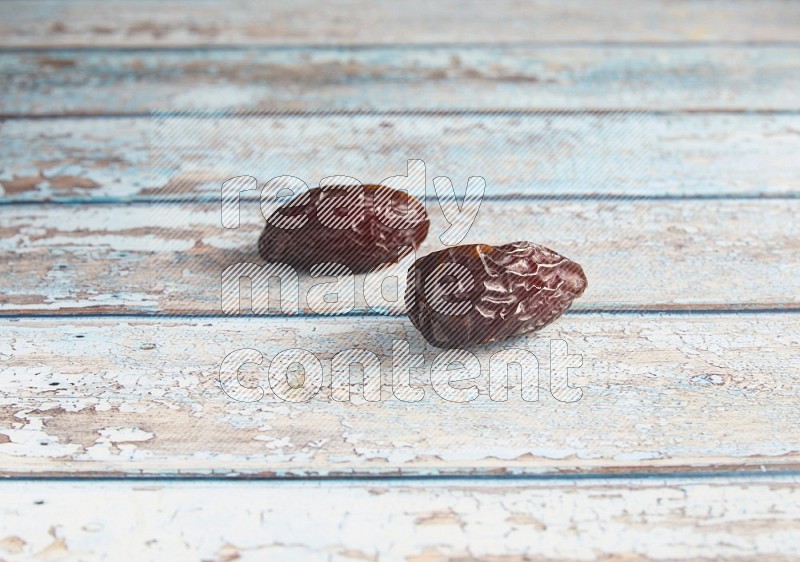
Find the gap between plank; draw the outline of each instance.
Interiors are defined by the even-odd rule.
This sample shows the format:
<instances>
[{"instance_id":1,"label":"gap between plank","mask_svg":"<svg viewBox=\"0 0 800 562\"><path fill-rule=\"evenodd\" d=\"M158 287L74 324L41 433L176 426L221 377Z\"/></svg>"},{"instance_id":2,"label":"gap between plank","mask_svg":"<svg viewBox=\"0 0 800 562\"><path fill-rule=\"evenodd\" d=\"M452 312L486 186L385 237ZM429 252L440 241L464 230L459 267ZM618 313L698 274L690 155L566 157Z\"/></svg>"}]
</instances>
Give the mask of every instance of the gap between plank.
<instances>
[{"instance_id":1,"label":"gap between plank","mask_svg":"<svg viewBox=\"0 0 800 562\"><path fill-rule=\"evenodd\" d=\"M33 312L27 315L12 311L8 313L0 312L0 321L15 321L36 319L49 320L55 319L64 320L75 319L96 320L107 319L192 320L215 319L228 319L232 320L257 318L266 321L291 318L298 319L370 318L404 318L403 314L389 315L372 312L352 312L344 314L326 315L301 313L293 315L228 315L221 313L191 313L145 312L128 313L112 312L74 312L55 313ZM739 305L733 308L719 308L703 306L684 308L607 308L597 307L581 309L570 309L563 316L578 315L605 315L680 316L762 314L800 314L800 303L790 303L782 307L771 305Z\"/></svg>"},{"instance_id":2,"label":"gap between plank","mask_svg":"<svg viewBox=\"0 0 800 562\"><path fill-rule=\"evenodd\" d=\"M470 473L452 474L421 473L407 474L389 473L372 473L316 475L280 474L239 474L233 475L211 474L190 474L176 473L155 475L151 474L81 473L38 475L25 474L21 475L5 474L0 476L0 482L44 481L162 481L173 482L178 481L231 482L254 481L281 482L331 482L354 483L385 482L410 482L421 481L442 483L471 481L484 482L507 482L511 481L546 482L587 481L595 482L629 480L650 481L688 479L717 480L739 478L743 479L800 478L800 468L788 468L770 469L766 465L758 469L739 469L731 467L720 467L711 469L663 471L625 471L609 473L589 472L563 473L507 473L485 472L469 468Z\"/></svg>"},{"instance_id":3,"label":"gap between plank","mask_svg":"<svg viewBox=\"0 0 800 562\"><path fill-rule=\"evenodd\" d=\"M159 117L168 118L216 119L250 117L294 117L299 118L340 116L347 117L365 116L384 117L410 116L437 117L470 116L495 116L512 117L522 115L589 115L598 116L631 114L653 116L668 116L688 114L756 115L777 116L786 115L791 116L800 115L800 109L749 109L744 107L738 108L696 108L690 107L674 109L656 110L645 108L607 109L533 108L503 109L499 108L477 109L454 108L450 109L382 109L291 110L202 110L166 111L162 110L123 112L74 112L29 114L25 113L0 113L0 121L23 120L96 119L126 119Z\"/></svg>"},{"instance_id":4,"label":"gap between plank","mask_svg":"<svg viewBox=\"0 0 800 562\"><path fill-rule=\"evenodd\" d=\"M730 40L703 40L691 41L687 40L655 42L651 41L573 40L571 41L553 41L458 43L428 42L418 43L371 43L349 44L316 43L266 44L237 43L229 44L159 45L135 45L123 46L119 45L29 46L0 46L0 54L51 53L109 52L134 53L209 51L261 51L265 52L278 51L343 51L390 50L394 51L417 50L508 50L517 48L536 49L567 48L634 48L657 49L712 48L716 47L733 48L773 48L800 47L800 41L786 40L765 41L761 40L744 41Z\"/></svg>"},{"instance_id":5,"label":"gap between plank","mask_svg":"<svg viewBox=\"0 0 800 562\"><path fill-rule=\"evenodd\" d=\"M486 195L481 199L488 202L589 201L706 201L729 200L800 200L800 192L786 192L784 193L730 193L708 194L663 194L645 195L568 193L564 194L520 194ZM122 205L126 206L143 205L164 205L219 204L219 196L204 196L196 197L166 197L162 199L150 197L145 198L103 197L85 198L81 197L67 198L54 198L43 200L32 200L0 199L0 206L45 206ZM440 197L428 194L425 201L438 202ZM258 203L258 199L251 199L242 197L241 203Z\"/></svg>"}]
</instances>

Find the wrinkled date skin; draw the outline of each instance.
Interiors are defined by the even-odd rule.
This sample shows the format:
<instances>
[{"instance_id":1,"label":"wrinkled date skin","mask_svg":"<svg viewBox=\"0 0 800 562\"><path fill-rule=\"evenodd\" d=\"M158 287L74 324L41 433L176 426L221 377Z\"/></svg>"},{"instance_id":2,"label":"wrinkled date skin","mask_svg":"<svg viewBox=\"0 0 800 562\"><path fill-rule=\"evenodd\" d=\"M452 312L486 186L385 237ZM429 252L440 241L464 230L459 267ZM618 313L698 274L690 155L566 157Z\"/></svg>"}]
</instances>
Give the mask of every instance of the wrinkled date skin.
<instances>
[{"instance_id":1,"label":"wrinkled date skin","mask_svg":"<svg viewBox=\"0 0 800 562\"><path fill-rule=\"evenodd\" d=\"M587 286L587 280L580 265L543 246L527 242L516 242L496 247L481 244L453 247L421 257L409 268L406 301L409 317L428 342L440 348L454 348L502 340L511 336L533 332L552 322L567 310L575 298L581 297Z\"/></svg>"},{"instance_id":2,"label":"wrinkled date skin","mask_svg":"<svg viewBox=\"0 0 800 562\"><path fill-rule=\"evenodd\" d=\"M384 186L370 184L362 186L341 186L314 188L273 212L259 240L259 253L265 261L284 263L303 270L309 270L313 265L333 262L345 265L354 273L370 271L382 265L397 262L419 246L426 237L429 227L429 219L423 204L403 191Z\"/></svg>"}]
</instances>

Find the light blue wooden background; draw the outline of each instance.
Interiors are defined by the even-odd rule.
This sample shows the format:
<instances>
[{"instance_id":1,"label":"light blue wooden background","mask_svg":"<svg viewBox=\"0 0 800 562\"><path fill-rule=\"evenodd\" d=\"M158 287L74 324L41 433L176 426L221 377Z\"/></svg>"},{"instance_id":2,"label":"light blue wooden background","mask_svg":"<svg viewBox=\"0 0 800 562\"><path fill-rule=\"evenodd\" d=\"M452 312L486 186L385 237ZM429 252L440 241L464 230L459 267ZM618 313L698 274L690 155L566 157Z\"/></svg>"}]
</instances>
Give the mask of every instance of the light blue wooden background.
<instances>
[{"instance_id":1,"label":"light blue wooden background","mask_svg":"<svg viewBox=\"0 0 800 562\"><path fill-rule=\"evenodd\" d=\"M0 383L0 560L264 560L606 560L675 559L793 560L799 557L800 369L800 221L800 4L776 1L523 2L358 3L7 1L0 3ZM429 186L433 176L448 175L461 190L471 174L487 178L487 198L467 241L498 243L525 238L551 246L585 265L591 288L567 315L541 334L517 341L545 358L550 339L563 339L584 361L571 379L585 394L575 405L558 402L541 386L541 400L448 404L427 386L423 402L337 403L324 393L307 404L233 402L220 391L215 376L227 352L250 346L268 357L296 345L318 353L329 376L332 354L359 344L389 363L392 339L407 338L429 367L435 355L404 317L377 316L362 303L342 318L318 318L304 306L296 318L221 316L217 275L231 260L252 259L261 221L255 201L243 203L241 230L219 228L218 185L231 175L297 175L313 185L324 175L347 174L369 182L404 173L409 158L426 160L432 232L421 253L438 249L445 224ZM247 384L264 383L264 370L244 370ZM474 351L485 369L497 346Z\"/></svg>"}]
</instances>

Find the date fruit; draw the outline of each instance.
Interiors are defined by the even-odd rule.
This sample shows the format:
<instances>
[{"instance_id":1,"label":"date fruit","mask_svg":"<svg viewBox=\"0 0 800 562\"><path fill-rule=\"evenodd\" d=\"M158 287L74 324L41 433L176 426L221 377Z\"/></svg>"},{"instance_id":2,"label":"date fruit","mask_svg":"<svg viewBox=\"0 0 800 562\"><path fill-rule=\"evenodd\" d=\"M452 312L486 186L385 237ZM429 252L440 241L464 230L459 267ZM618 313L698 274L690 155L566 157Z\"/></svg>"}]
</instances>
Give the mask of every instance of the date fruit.
<instances>
[{"instance_id":1,"label":"date fruit","mask_svg":"<svg viewBox=\"0 0 800 562\"><path fill-rule=\"evenodd\" d=\"M587 279L580 265L541 245L522 241L494 247L482 244L457 246L430 254L419 259L409 268L406 295L406 305L410 319L430 344L442 348L453 348L502 340L511 336L533 332L552 322L568 309L574 299L580 297L587 287Z\"/></svg>"},{"instance_id":2,"label":"date fruit","mask_svg":"<svg viewBox=\"0 0 800 562\"><path fill-rule=\"evenodd\" d=\"M259 254L265 261L284 263L306 271L314 265L333 262L345 265L354 273L370 271L384 264L396 263L422 243L428 233L429 219L423 204L403 191L384 186L371 184L362 186L328 186L311 189L274 211L268 219L267 224L259 239Z\"/></svg>"}]
</instances>

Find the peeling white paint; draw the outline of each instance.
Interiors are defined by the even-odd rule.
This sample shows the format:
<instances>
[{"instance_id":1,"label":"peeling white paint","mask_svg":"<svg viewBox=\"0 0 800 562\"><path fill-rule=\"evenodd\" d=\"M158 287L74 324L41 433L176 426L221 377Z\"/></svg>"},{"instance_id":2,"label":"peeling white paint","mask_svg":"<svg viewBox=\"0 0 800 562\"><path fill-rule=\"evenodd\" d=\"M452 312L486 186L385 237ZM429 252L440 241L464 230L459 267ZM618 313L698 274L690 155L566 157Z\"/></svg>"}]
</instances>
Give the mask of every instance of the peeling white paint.
<instances>
[{"instance_id":1,"label":"peeling white paint","mask_svg":"<svg viewBox=\"0 0 800 562\"><path fill-rule=\"evenodd\" d=\"M96 560L104 556L129 559L196 560L236 559L241 560L438 560L456 557L484 560L502 556L549 560L589 561L615 559L658 560L741 559L795 559L800 551L800 482L794 477L766 477L755 479L585 480L452 482L230 482L226 483L48 482L0 482L2 532L0 555L10 562L28 560L48 550L58 550L58 560Z\"/></svg>"}]
</instances>

